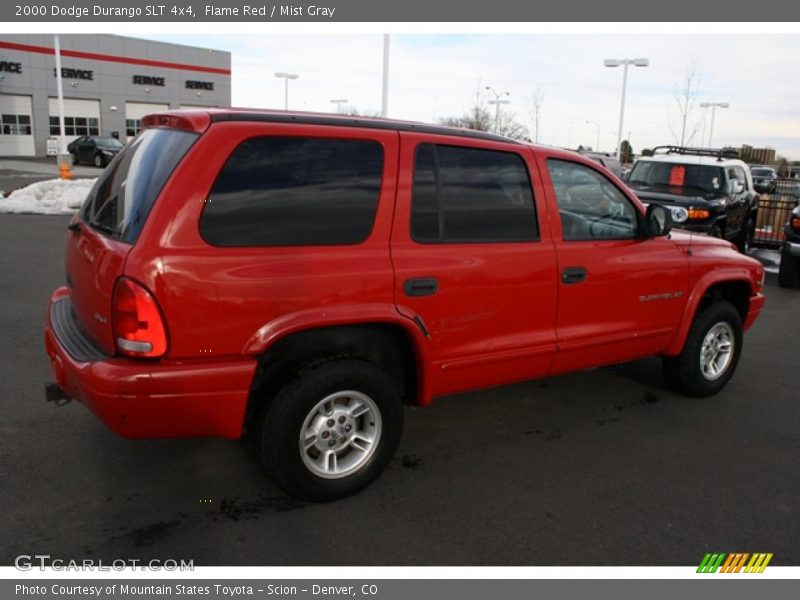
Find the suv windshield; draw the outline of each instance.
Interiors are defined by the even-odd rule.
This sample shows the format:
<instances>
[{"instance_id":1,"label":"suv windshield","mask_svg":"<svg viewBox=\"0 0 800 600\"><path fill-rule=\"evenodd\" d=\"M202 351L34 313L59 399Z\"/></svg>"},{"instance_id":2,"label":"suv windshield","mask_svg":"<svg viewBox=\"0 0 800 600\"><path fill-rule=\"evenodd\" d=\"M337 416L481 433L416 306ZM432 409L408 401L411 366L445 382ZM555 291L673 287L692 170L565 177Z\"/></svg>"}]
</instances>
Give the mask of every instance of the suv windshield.
<instances>
[{"instance_id":1,"label":"suv windshield","mask_svg":"<svg viewBox=\"0 0 800 600\"><path fill-rule=\"evenodd\" d=\"M149 129L144 131L125 147L97 181L89 193L80 211L81 218L95 229L122 241L130 243L135 242L156 198L177 164L197 138L199 134L169 129Z\"/></svg>"},{"instance_id":2,"label":"suv windshield","mask_svg":"<svg viewBox=\"0 0 800 600\"><path fill-rule=\"evenodd\" d=\"M654 191L685 196L700 196L708 198L718 197L725 195L724 174L722 167L708 165L688 164L639 160L633 167L628 182L631 187L638 190L652 189Z\"/></svg>"}]
</instances>

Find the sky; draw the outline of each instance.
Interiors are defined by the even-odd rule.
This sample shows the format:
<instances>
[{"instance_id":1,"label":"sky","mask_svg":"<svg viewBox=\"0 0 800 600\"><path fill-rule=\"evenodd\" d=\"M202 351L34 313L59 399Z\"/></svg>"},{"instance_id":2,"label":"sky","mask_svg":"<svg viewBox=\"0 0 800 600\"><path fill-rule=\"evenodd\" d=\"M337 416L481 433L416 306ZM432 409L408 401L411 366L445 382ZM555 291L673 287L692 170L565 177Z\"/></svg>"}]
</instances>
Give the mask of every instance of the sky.
<instances>
[{"instance_id":1,"label":"sky","mask_svg":"<svg viewBox=\"0 0 800 600\"><path fill-rule=\"evenodd\" d=\"M601 151L614 151L617 142L623 70L603 67L604 58L649 58L649 68L629 67L623 135L638 153L642 147L679 143L681 122L677 99L690 64L696 64L697 102L728 102L731 107L715 111L712 146L770 146L791 160L800 160L800 35L724 34L557 34L391 35L388 117L427 122L463 114L474 102L479 89L487 101L486 85L510 95L502 110L511 112L532 131L533 94L537 89L544 95L540 116L539 142L562 147L597 146L598 131ZM144 35L150 39L230 51L232 55L232 106L284 108L284 81L273 74L282 71L300 74L289 86L290 109L335 113L331 99L344 99L360 111L380 112L383 36L379 34L236 34L212 35ZM710 110L697 107L688 115L687 131L697 130L691 146L707 145L712 123Z\"/></svg>"}]
</instances>

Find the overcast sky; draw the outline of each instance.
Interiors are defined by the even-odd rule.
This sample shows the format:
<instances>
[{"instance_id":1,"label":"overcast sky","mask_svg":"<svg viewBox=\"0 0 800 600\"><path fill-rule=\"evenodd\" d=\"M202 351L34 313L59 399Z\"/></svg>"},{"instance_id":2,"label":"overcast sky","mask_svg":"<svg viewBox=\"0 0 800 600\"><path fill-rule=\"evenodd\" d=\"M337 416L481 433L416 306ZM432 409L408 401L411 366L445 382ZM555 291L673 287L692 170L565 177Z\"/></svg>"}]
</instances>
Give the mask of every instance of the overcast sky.
<instances>
[{"instance_id":1,"label":"overcast sky","mask_svg":"<svg viewBox=\"0 0 800 600\"><path fill-rule=\"evenodd\" d=\"M623 70L603 67L603 58L649 58L650 68L630 67L623 137L629 137L636 153L643 147L678 142L671 131L681 134L675 87L682 86L688 65L695 61L698 83L698 101L730 102L730 108L716 110L712 145L771 147L791 159L800 161L800 35L679 35L497 34L475 35L397 35L391 37L389 117L431 122L443 117L461 115L474 102L476 91L488 85L511 94L509 109L532 131L532 94L538 86L544 93L539 142L562 146L596 146L597 127L587 121L599 123L601 151L615 149ZM331 99L344 98L361 111L380 111L381 99L382 37L378 34L304 35L229 35L156 35L148 38L230 51L232 55L232 101L234 106L283 108L283 81L273 77L276 71L299 73L300 79L290 82L290 109L335 112ZM691 116L688 130L701 123L692 145L700 145L703 132L708 140L711 117L698 107Z\"/></svg>"}]
</instances>

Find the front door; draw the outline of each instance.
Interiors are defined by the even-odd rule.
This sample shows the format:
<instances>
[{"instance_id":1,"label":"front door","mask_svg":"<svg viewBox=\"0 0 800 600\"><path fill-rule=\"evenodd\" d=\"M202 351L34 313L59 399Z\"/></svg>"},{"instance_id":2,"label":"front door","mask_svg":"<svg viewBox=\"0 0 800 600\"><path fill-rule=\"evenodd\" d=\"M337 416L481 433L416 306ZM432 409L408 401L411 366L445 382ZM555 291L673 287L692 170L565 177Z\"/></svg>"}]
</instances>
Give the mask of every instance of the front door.
<instances>
[{"instance_id":1,"label":"front door","mask_svg":"<svg viewBox=\"0 0 800 600\"><path fill-rule=\"evenodd\" d=\"M688 257L667 237L645 238L640 235L641 215L632 200L613 182L597 169L586 164L540 155L539 169L552 184L549 200L552 212L559 215L560 232L554 231L559 274L559 305L557 327L559 351L553 366L553 373L617 362L658 353L669 343L681 318L688 293Z\"/></svg>"}]
</instances>

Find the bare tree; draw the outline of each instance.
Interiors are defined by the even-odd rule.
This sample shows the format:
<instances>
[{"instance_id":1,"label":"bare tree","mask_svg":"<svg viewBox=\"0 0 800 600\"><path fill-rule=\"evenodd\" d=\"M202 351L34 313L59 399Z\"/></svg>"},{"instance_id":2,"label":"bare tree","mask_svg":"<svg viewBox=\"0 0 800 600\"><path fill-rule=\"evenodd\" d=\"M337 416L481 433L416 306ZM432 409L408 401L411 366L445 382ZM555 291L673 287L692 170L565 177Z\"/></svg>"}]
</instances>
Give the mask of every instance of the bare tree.
<instances>
[{"instance_id":1,"label":"bare tree","mask_svg":"<svg viewBox=\"0 0 800 600\"><path fill-rule=\"evenodd\" d=\"M438 123L449 126L487 132L494 132L495 119L485 102L479 87L476 93L474 102L461 117L446 117L438 119ZM527 128L519 121L514 113L507 110L500 112L497 131L499 135L518 140L529 141L529 134Z\"/></svg>"},{"instance_id":2,"label":"bare tree","mask_svg":"<svg viewBox=\"0 0 800 600\"><path fill-rule=\"evenodd\" d=\"M540 119L545 96L545 92L541 87L537 85L533 92L531 99L531 107L529 113L529 115L533 123L533 141L538 144L539 140L540 124Z\"/></svg>"},{"instance_id":3,"label":"bare tree","mask_svg":"<svg viewBox=\"0 0 800 600\"><path fill-rule=\"evenodd\" d=\"M684 79L675 85L675 99L677 106L677 126L671 113L668 117L668 125L673 138L681 146L690 145L704 123L705 115L696 116L698 105L697 99L699 94L699 80L697 74L697 59L692 59L686 66Z\"/></svg>"}]
</instances>

